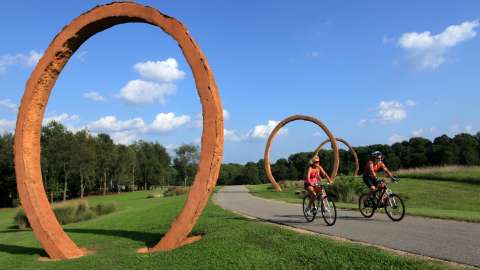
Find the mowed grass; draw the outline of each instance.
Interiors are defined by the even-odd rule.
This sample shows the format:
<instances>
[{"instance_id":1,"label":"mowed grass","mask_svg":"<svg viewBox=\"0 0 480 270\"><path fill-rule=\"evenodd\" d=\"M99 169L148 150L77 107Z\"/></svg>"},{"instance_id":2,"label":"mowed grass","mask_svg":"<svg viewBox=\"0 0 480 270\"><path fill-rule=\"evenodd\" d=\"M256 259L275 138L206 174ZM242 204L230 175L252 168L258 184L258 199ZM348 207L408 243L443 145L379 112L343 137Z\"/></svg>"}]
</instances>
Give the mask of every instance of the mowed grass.
<instances>
[{"instance_id":1,"label":"mowed grass","mask_svg":"<svg viewBox=\"0 0 480 270\"><path fill-rule=\"evenodd\" d=\"M402 178L399 183L390 184L390 188L404 198L407 214L412 215L459 220L474 222L480 222L480 185L457 182L441 181L432 180L428 181L416 179ZM301 203L301 197L294 194L299 188L287 188L280 192L276 192L270 188L272 184L265 184L261 185L253 185L247 186L252 194L263 198L276 199L293 203ZM357 204L339 203L336 205L341 208L358 209Z\"/></svg>"},{"instance_id":2,"label":"mowed grass","mask_svg":"<svg viewBox=\"0 0 480 270\"><path fill-rule=\"evenodd\" d=\"M406 169L397 171L398 176L408 178L422 179L427 180L439 180L461 182L467 183L480 184L480 166L446 166L442 167L430 167L426 168Z\"/></svg>"},{"instance_id":3,"label":"mowed grass","mask_svg":"<svg viewBox=\"0 0 480 270\"><path fill-rule=\"evenodd\" d=\"M222 209L210 202L192 233L204 235L202 240L172 251L152 254L138 254L134 252L139 248L156 243L162 234L165 233L184 203L186 196L146 199L148 192L136 192L127 194L90 198L92 204L104 201L115 201L119 208L116 212L91 220L65 226L65 230L78 245L93 250L93 254L75 260L38 262L39 255L45 255L30 230L20 231L11 228L14 209L0 209L0 269L190 269L292 269L296 268L307 269L452 269L453 266L441 263L394 255L376 248L338 242L318 236L302 234L271 225L249 220Z\"/></svg>"}]
</instances>

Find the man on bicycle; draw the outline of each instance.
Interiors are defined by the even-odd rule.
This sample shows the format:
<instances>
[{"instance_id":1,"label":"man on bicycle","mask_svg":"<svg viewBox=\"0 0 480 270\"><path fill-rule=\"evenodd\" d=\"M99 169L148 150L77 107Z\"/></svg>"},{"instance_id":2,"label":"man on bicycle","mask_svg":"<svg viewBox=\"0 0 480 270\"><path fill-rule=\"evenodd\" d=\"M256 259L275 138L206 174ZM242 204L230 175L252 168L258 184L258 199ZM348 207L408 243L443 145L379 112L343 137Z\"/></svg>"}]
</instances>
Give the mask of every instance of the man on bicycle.
<instances>
[{"instance_id":1,"label":"man on bicycle","mask_svg":"<svg viewBox=\"0 0 480 270\"><path fill-rule=\"evenodd\" d=\"M394 176L389 170L383 162L383 154L379 151L374 151L371 155L366 165L363 175L363 180L365 184L369 187L369 194L370 198L377 190L377 189L381 189L385 187L384 183L379 183L377 176L377 172L383 170L390 178L394 178Z\"/></svg>"}]
</instances>

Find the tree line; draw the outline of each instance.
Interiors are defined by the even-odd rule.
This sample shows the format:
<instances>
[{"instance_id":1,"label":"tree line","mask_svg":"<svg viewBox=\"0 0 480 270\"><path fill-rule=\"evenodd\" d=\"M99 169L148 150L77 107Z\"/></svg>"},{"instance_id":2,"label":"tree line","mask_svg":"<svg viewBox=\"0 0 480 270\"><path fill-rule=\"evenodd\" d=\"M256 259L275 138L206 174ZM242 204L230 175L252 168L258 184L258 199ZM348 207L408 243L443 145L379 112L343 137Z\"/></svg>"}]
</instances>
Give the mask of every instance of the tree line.
<instances>
[{"instance_id":1,"label":"tree line","mask_svg":"<svg viewBox=\"0 0 480 270\"><path fill-rule=\"evenodd\" d=\"M153 187L175 185L190 185L195 174L199 156L199 148L194 145L183 145L175 149L175 157L171 157L166 148L157 142L138 141L130 145L115 144L110 136L102 133L94 136L86 130L74 132L69 131L61 124L53 121L42 128L41 139L41 159L44 187L51 201L64 200L71 198L81 198L90 194L104 195L109 192L118 192L149 189ZM464 133L456 135L452 138L446 135L439 136L432 141L418 136L392 145L382 144L354 147L360 161L360 171L361 173L370 153L377 150L383 153L388 167L393 170L431 166L458 165L480 165L480 132L474 135ZM17 197L13 156L13 134L7 133L0 135L0 207L11 206ZM228 163L222 165L218 181L220 185L267 183L267 179L264 168L264 159L244 164ZM271 165L272 173L277 180L295 180L304 179L307 167L314 152L300 152L278 160ZM351 175L356 167L350 151L340 149L341 164L339 174ZM322 166L330 173L333 155L331 150L321 150L319 154Z\"/></svg>"},{"instance_id":2,"label":"tree line","mask_svg":"<svg viewBox=\"0 0 480 270\"><path fill-rule=\"evenodd\" d=\"M404 168L415 168L432 166L461 165L467 166L480 165L480 132L475 135L464 133L456 135L452 138L446 135L439 136L432 141L428 139L420 137L416 137L390 145L382 144L354 147L359 159L360 167L360 174L362 173L370 154L375 151L381 151L384 155L384 161L391 170L396 170ZM261 159L257 162L249 162L244 165L231 163L222 165L218 184L230 185L233 184L256 184L268 182L264 168L264 160ZM276 180L299 180L305 178L309 162L314 152L301 152L290 155L286 158L281 158L271 165L272 173ZM352 154L348 151L340 149L340 164L339 175L352 175L355 169L355 163ZM325 168L327 172L331 172L332 166L333 154L331 150L321 150L319 154L321 165Z\"/></svg>"},{"instance_id":3,"label":"tree line","mask_svg":"<svg viewBox=\"0 0 480 270\"><path fill-rule=\"evenodd\" d=\"M157 186L180 185L187 185L191 183L198 163L198 147L194 145L183 145L175 149L175 158L171 157L164 146L156 142L138 141L130 145L115 144L110 136L102 133L95 136L84 130L73 132L66 129L62 124L53 121L42 127L41 138L41 156L42 174L45 190L51 202L73 198L82 198L87 195L92 194L104 195L110 192L118 192L138 190L144 190ZM12 206L17 197L13 150L14 134L6 133L0 136L0 207Z\"/></svg>"}]
</instances>

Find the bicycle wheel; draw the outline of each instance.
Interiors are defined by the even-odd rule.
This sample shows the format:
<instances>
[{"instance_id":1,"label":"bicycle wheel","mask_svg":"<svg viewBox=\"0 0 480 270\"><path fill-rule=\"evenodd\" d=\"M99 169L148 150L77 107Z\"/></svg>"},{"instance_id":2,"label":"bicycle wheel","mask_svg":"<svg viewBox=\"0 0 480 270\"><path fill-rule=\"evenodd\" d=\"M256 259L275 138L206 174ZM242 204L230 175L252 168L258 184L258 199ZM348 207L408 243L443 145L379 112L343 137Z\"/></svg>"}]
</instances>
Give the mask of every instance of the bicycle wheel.
<instances>
[{"instance_id":1,"label":"bicycle wheel","mask_svg":"<svg viewBox=\"0 0 480 270\"><path fill-rule=\"evenodd\" d=\"M315 221L314 220L316 216L317 212L316 210L313 210L317 208L317 204L315 199L312 203L312 206L314 209L310 209L309 205L310 201L310 196L308 195L306 195L303 199L302 211L306 220L309 222Z\"/></svg>"},{"instance_id":2,"label":"bicycle wheel","mask_svg":"<svg viewBox=\"0 0 480 270\"><path fill-rule=\"evenodd\" d=\"M337 215L336 207L334 201L330 199L332 198L327 197L322 200L320 200L321 202L321 213L323 218L325 222L328 226L332 226L334 225L336 221Z\"/></svg>"},{"instance_id":3,"label":"bicycle wheel","mask_svg":"<svg viewBox=\"0 0 480 270\"><path fill-rule=\"evenodd\" d=\"M386 213L391 220L396 222L400 221L404 218L405 212L405 208L403 200L397 195L395 194L390 194L390 195L386 201L384 206L385 210Z\"/></svg>"},{"instance_id":4,"label":"bicycle wheel","mask_svg":"<svg viewBox=\"0 0 480 270\"><path fill-rule=\"evenodd\" d=\"M362 194L359 199L359 210L363 217L368 218L372 217L375 211L372 200L370 199L368 194Z\"/></svg>"}]
</instances>

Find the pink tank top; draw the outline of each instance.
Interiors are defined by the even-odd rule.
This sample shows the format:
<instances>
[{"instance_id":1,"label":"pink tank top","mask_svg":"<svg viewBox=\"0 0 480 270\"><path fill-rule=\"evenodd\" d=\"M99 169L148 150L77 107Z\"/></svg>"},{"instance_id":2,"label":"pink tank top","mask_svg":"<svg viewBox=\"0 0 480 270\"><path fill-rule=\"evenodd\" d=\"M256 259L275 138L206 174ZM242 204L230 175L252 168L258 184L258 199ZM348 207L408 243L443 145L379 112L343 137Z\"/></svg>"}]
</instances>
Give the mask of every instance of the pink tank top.
<instances>
[{"instance_id":1,"label":"pink tank top","mask_svg":"<svg viewBox=\"0 0 480 270\"><path fill-rule=\"evenodd\" d=\"M307 180L309 184L314 185L318 183L318 181L319 171L317 170L312 170Z\"/></svg>"}]
</instances>

